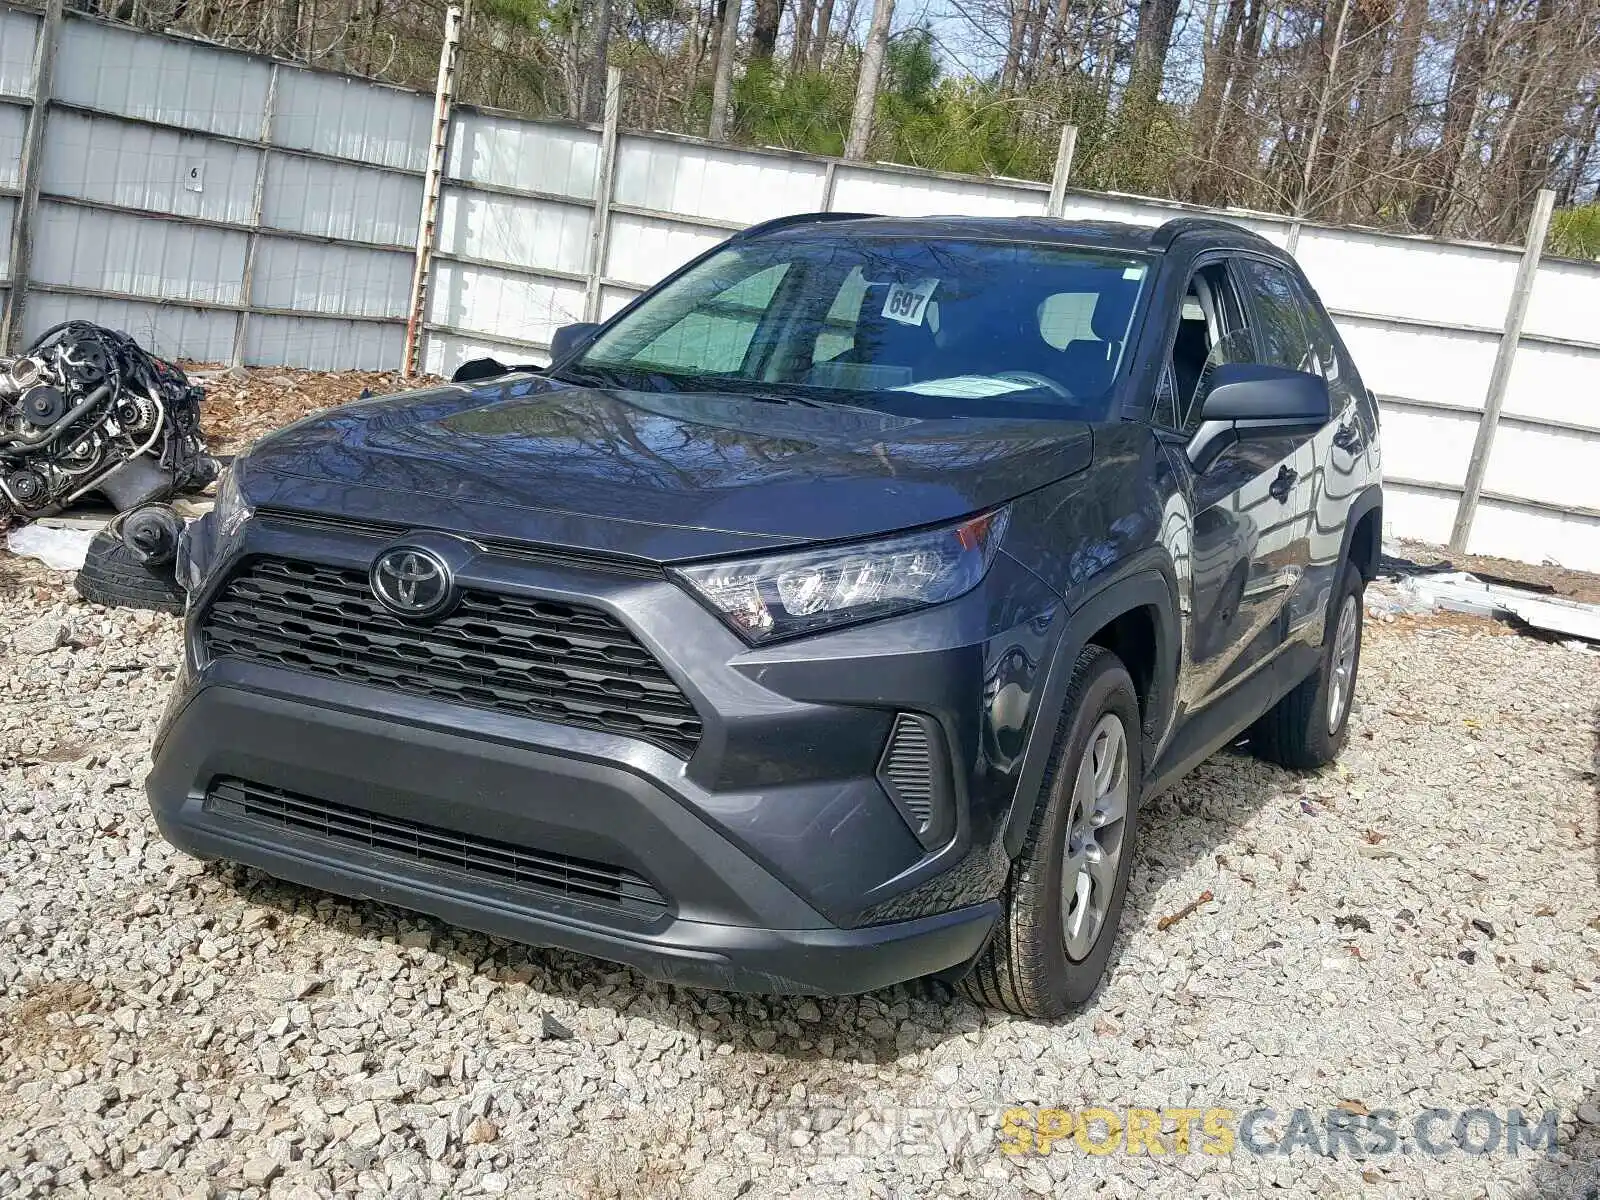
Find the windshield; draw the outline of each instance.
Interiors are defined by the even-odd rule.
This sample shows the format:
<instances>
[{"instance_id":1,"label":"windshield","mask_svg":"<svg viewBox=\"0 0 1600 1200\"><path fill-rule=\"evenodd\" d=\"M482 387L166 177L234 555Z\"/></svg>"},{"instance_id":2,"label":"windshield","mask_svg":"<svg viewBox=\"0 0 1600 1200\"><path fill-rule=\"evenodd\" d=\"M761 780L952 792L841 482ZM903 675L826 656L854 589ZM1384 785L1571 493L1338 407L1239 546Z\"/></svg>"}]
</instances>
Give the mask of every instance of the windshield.
<instances>
[{"instance_id":1,"label":"windshield","mask_svg":"<svg viewBox=\"0 0 1600 1200\"><path fill-rule=\"evenodd\" d=\"M1091 420L1104 418L1149 266L1143 258L1044 245L954 239L864 238L808 234L764 238L730 246L673 281L619 320L560 376L641 390L739 390L766 398L870 405L912 415L1054 415Z\"/></svg>"}]
</instances>

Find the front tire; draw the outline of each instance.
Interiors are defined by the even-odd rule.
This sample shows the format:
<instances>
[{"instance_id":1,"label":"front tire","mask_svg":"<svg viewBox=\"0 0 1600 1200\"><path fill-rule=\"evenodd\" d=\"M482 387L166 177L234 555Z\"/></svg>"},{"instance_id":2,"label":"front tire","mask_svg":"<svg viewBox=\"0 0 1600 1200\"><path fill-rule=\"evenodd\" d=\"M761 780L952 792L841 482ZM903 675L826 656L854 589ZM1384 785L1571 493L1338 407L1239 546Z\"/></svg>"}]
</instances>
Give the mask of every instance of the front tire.
<instances>
[{"instance_id":1,"label":"front tire","mask_svg":"<svg viewBox=\"0 0 1600 1200\"><path fill-rule=\"evenodd\" d=\"M1364 579L1354 564L1346 564L1329 611L1322 656L1317 670L1284 697L1257 721L1250 734L1251 749L1257 756L1288 768L1303 770L1314 769L1333 762L1346 742L1359 669L1364 613Z\"/></svg>"},{"instance_id":2,"label":"front tire","mask_svg":"<svg viewBox=\"0 0 1600 1200\"><path fill-rule=\"evenodd\" d=\"M1104 976L1112 953L1131 870L1143 776L1140 709L1133 683L1118 657L1102 647L1089 646L1077 660L1041 789L1043 795L1003 897L1005 911L988 946L963 985L976 1001L1032 1018L1053 1019L1086 1002Z\"/></svg>"}]
</instances>

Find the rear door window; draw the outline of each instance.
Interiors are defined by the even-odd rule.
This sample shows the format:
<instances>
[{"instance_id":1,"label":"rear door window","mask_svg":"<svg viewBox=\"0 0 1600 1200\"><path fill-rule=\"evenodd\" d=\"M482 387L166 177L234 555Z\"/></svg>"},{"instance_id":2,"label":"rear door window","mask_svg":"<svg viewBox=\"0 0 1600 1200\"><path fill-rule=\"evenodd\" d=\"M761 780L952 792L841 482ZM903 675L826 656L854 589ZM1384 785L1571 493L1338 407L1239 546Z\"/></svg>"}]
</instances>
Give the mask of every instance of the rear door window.
<instances>
[{"instance_id":1,"label":"rear door window","mask_svg":"<svg viewBox=\"0 0 1600 1200\"><path fill-rule=\"evenodd\" d=\"M1311 352L1309 337L1300 310L1301 306L1290 273L1280 266L1259 259L1241 258L1236 260L1239 276L1256 316L1256 338L1262 363L1300 371L1313 371L1318 368Z\"/></svg>"}]
</instances>

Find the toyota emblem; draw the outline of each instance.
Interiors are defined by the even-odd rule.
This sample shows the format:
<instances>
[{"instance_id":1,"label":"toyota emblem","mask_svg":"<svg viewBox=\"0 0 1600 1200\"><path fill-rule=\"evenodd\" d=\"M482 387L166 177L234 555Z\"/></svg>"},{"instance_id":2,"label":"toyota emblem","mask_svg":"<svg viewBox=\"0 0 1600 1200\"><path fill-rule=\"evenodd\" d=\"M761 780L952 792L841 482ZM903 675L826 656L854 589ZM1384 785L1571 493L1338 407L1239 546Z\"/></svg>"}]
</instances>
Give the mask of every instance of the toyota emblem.
<instances>
[{"instance_id":1,"label":"toyota emblem","mask_svg":"<svg viewBox=\"0 0 1600 1200\"><path fill-rule=\"evenodd\" d=\"M381 554L373 564L370 581L373 592L377 599L397 615L410 618L424 618L440 614L454 599L453 579L448 565L432 551L416 547L398 547Z\"/></svg>"}]
</instances>

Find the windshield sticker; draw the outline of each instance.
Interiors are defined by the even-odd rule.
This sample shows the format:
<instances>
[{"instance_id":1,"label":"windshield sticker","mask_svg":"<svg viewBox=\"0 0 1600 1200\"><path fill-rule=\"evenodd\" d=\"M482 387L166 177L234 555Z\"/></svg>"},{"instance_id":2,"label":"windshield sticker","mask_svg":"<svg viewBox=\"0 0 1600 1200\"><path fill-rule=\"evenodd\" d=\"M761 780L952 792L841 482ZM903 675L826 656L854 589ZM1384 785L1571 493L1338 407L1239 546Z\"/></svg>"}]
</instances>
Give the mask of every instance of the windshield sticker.
<instances>
[{"instance_id":1,"label":"windshield sticker","mask_svg":"<svg viewBox=\"0 0 1600 1200\"><path fill-rule=\"evenodd\" d=\"M927 278L912 284L895 283L890 286L881 314L885 318L904 324L914 326L921 325L929 302L940 281L936 278Z\"/></svg>"},{"instance_id":2,"label":"windshield sticker","mask_svg":"<svg viewBox=\"0 0 1600 1200\"><path fill-rule=\"evenodd\" d=\"M1126 281L1135 281L1142 280L1146 272L1146 268L1140 265L1126 267L1123 272L1123 279Z\"/></svg>"},{"instance_id":3,"label":"windshield sticker","mask_svg":"<svg viewBox=\"0 0 1600 1200\"><path fill-rule=\"evenodd\" d=\"M964 375L910 383L896 387L891 390L933 397L967 399L980 399L1014 392L1030 390L1035 385L1018 381L978 375Z\"/></svg>"}]
</instances>

